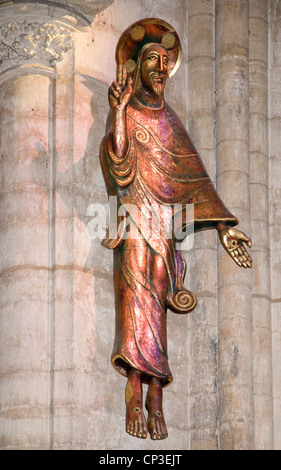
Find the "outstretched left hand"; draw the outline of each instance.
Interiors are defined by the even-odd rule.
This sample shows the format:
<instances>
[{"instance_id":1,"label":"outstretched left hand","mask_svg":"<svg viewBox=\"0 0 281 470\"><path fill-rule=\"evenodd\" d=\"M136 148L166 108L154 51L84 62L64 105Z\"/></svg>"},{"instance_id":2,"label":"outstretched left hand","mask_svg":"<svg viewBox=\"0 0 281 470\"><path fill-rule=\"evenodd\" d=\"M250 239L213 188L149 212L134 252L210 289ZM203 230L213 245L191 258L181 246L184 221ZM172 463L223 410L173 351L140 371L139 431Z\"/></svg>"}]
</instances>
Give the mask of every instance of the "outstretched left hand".
<instances>
[{"instance_id":1,"label":"outstretched left hand","mask_svg":"<svg viewBox=\"0 0 281 470\"><path fill-rule=\"evenodd\" d=\"M244 234L244 233L233 227L228 227L221 230L219 230L219 235L222 245L228 253L233 259L240 267L248 268L252 268L252 259L244 246L243 242L249 247L253 246L252 245L251 239Z\"/></svg>"}]
</instances>

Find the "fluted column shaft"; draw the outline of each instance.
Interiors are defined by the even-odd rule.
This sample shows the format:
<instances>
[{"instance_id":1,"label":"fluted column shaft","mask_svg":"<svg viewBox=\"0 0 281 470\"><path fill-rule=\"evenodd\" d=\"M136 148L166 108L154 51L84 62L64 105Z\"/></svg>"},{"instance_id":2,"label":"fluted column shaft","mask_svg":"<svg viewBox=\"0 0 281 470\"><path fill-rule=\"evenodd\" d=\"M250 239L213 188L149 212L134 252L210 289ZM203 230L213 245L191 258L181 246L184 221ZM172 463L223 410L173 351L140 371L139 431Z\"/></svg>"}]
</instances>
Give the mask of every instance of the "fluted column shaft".
<instances>
[{"instance_id":1,"label":"fluted column shaft","mask_svg":"<svg viewBox=\"0 0 281 470\"><path fill-rule=\"evenodd\" d=\"M271 332L270 285L269 221L268 186L269 171L268 148L268 15L268 4L262 0L252 0L250 4L249 17L249 43L250 49L249 72L249 78L250 134L251 184L251 202L253 253L254 260L253 271L253 334L254 374L255 426L255 447L260 450L273 448L273 412L272 389L272 355Z\"/></svg>"},{"instance_id":2,"label":"fluted column shaft","mask_svg":"<svg viewBox=\"0 0 281 470\"><path fill-rule=\"evenodd\" d=\"M195 312L189 318L190 377L189 381L190 393L190 427L191 431L190 448L195 450L202 449L217 449L217 382L216 378L217 364L217 323L216 272L216 231L207 231L195 234L193 254L190 258L192 287L198 298L198 305ZM205 164L212 179L215 180L216 167L215 162L215 124L214 119L215 93L215 1L188 0L188 82L189 90L188 97L189 132Z\"/></svg>"},{"instance_id":3,"label":"fluted column shaft","mask_svg":"<svg viewBox=\"0 0 281 470\"><path fill-rule=\"evenodd\" d=\"M249 148L249 101L248 74L249 42L248 36L249 2L245 0L216 0L216 128L217 150L217 182L218 192L228 208L240 221L239 228L250 235L250 191L249 179L250 171ZM219 379L219 429L221 449L250 449L254 447L253 371L252 344L252 302L251 271L237 267L226 253L220 248L218 259L218 318L219 338L218 357Z\"/></svg>"},{"instance_id":4,"label":"fluted column shaft","mask_svg":"<svg viewBox=\"0 0 281 470\"><path fill-rule=\"evenodd\" d=\"M0 205L0 236L1 240L0 267L1 298L0 303L1 344L0 364L1 386L1 449L41 449L68 448L83 441L78 432L74 435L74 427L81 429L80 422L85 423L89 413L88 401L81 404L81 391L91 388L92 380L85 365L85 357L92 358L94 288L92 272L82 272L90 243L84 227L74 212L74 149L74 128L79 118L74 119L74 27L42 14L44 20L34 16L27 4L24 19L17 5L11 14L8 3L1 11L0 36L2 48L0 66ZM78 105L82 108L81 96Z\"/></svg>"},{"instance_id":5,"label":"fluted column shaft","mask_svg":"<svg viewBox=\"0 0 281 470\"><path fill-rule=\"evenodd\" d=\"M277 450L281 449L281 363L280 359L281 341L281 284L280 280L281 252L281 220L280 216L281 198L281 180L280 176L281 160L281 148L280 144L281 128L281 83L280 79L281 61L281 34L280 12L281 4L280 0L269 0L269 24L270 28L269 67L269 153L270 157L269 178L270 185L269 198L270 214L269 212L270 231L271 273L271 299L272 329L272 352L273 374L274 419L274 448Z\"/></svg>"},{"instance_id":6,"label":"fluted column shaft","mask_svg":"<svg viewBox=\"0 0 281 470\"><path fill-rule=\"evenodd\" d=\"M1 298L0 306L1 316L1 358L0 363L1 385L1 446L7 449L25 449L32 443L33 448L48 448L49 405L50 401L49 391L50 367L48 357L48 328L46 320L49 316L47 287L49 279L48 258L48 198L42 190L34 181L30 173L30 167L36 155L36 143L40 141L48 145L48 105L50 82L48 76L36 75L25 75L4 83L0 90L1 104L1 162L0 171L2 175L1 188L0 230L1 244L0 270Z\"/></svg>"}]
</instances>

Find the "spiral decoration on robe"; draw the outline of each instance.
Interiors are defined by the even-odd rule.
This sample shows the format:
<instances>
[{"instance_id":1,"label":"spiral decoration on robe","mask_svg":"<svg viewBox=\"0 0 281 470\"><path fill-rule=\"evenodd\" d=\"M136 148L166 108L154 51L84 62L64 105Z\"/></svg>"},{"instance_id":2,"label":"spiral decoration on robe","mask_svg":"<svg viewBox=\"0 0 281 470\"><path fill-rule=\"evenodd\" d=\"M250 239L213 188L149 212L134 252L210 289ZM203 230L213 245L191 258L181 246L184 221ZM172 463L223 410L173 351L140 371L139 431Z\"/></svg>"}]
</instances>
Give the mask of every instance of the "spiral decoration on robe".
<instances>
[{"instance_id":1,"label":"spiral decoration on robe","mask_svg":"<svg viewBox=\"0 0 281 470\"><path fill-rule=\"evenodd\" d=\"M174 313L181 314L185 314L189 313L196 307L197 301L195 294L190 291L186 289L181 289L183 290L179 290L172 296L170 293L167 297L168 302L168 306Z\"/></svg>"},{"instance_id":2,"label":"spiral decoration on robe","mask_svg":"<svg viewBox=\"0 0 281 470\"><path fill-rule=\"evenodd\" d=\"M136 139L140 142L144 144L148 143L150 139L150 135L149 134L145 129L141 128L137 128L135 132Z\"/></svg>"}]
</instances>

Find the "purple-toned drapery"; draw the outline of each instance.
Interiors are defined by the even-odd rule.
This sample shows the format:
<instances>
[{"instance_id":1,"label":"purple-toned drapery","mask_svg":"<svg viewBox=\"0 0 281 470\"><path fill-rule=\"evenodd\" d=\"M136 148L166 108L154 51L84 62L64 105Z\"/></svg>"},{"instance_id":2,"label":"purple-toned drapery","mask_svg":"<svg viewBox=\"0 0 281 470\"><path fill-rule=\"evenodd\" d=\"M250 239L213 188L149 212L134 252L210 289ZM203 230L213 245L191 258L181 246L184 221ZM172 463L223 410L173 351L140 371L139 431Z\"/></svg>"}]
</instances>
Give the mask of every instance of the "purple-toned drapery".
<instances>
[{"instance_id":1,"label":"purple-toned drapery","mask_svg":"<svg viewBox=\"0 0 281 470\"><path fill-rule=\"evenodd\" d=\"M111 238L111 234L103 241L103 245L114 250L114 280L116 304L116 328L112 359L113 366L122 374L127 376L130 366L141 371L145 382L153 375L163 380L163 386L172 381L172 375L168 365L166 320L168 307L176 311L181 300L177 299L177 294L189 293L182 286L185 269L185 263L175 244L188 223L194 224L194 231L214 228L217 222L223 221L230 225L235 225L239 222L227 209L219 197L184 127L172 109L165 103L161 109L153 109L143 105L133 96L126 112L129 143L127 154L121 160L116 156L112 148L112 135L110 127L101 145L100 159L108 194L117 196L119 205L133 206L135 211L130 216L131 222L135 229L126 233L126 219L121 217L119 223L119 234L117 238ZM186 221L185 204L194 204L194 220ZM180 218L174 209L181 205L183 209ZM144 206L147 223L143 223L143 210ZM188 298L185 311L191 310ZM180 313L184 313L184 306L179 306ZM169 233L169 227L172 222L173 231Z\"/></svg>"}]
</instances>

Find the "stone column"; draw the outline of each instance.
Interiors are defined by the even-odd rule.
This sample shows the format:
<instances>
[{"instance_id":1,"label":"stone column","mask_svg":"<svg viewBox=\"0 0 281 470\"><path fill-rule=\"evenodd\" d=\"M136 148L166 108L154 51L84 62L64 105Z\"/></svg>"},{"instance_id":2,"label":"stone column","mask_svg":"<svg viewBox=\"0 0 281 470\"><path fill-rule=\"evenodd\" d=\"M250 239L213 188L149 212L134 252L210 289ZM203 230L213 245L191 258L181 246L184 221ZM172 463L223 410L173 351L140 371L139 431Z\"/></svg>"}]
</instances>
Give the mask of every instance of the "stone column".
<instances>
[{"instance_id":1,"label":"stone column","mask_svg":"<svg viewBox=\"0 0 281 470\"><path fill-rule=\"evenodd\" d=\"M66 347L59 340L56 346L59 322L56 316L57 305L61 297L58 292L56 257L58 243L56 239L56 173L57 169L56 146L56 113L57 85L56 65L73 46L73 28L53 20L40 20L29 7L15 6L8 5L1 7L0 35L1 41L0 87L1 95L1 290L4 294L1 298L1 387L2 432L1 447L8 449L48 449L53 447L54 415L54 405L57 389L62 396L63 386L55 385L55 349L57 360L59 348ZM62 366L68 372L70 365L66 361ZM49 8L44 6L44 19ZM66 379L61 382L70 388ZM68 330L65 322L61 330Z\"/></svg>"},{"instance_id":2,"label":"stone column","mask_svg":"<svg viewBox=\"0 0 281 470\"><path fill-rule=\"evenodd\" d=\"M43 141L48 147L48 103L50 88L50 80L47 76L37 75L25 75L11 78L1 85L1 221L1 366L1 448L25 448L31 446L36 449L48 447L48 432L50 396L49 391L48 324L46 320L49 316L48 287L49 272L48 253L48 195L33 181L30 171L30 166L37 153L36 144Z\"/></svg>"},{"instance_id":3,"label":"stone column","mask_svg":"<svg viewBox=\"0 0 281 470\"><path fill-rule=\"evenodd\" d=\"M274 409L274 449L281 449L281 363L280 359L281 341L281 286L280 277L281 255L281 179L280 175L281 163L281 71L281 4L280 0L269 0L269 7L270 40L269 49L270 53L269 62L269 84L270 88L269 101L269 127L270 185L269 197L270 207L270 230L271 272L271 299L272 329L273 383Z\"/></svg>"},{"instance_id":4,"label":"stone column","mask_svg":"<svg viewBox=\"0 0 281 470\"><path fill-rule=\"evenodd\" d=\"M189 349L190 427L191 431L190 448L196 450L218 449L217 436L217 281L216 268L217 252L216 248L217 232L212 230L195 234L194 247L190 255L190 261L191 267L188 271L188 276L191 280L190 288L196 293L198 301L197 309L188 317L189 327ZM214 182L216 171L215 142L215 1L200 1L188 0L188 77L189 133L207 168L209 174Z\"/></svg>"},{"instance_id":5,"label":"stone column","mask_svg":"<svg viewBox=\"0 0 281 470\"><path fill-rule=\"evenodd\" d=\"M269 230L269 170L268 147L268 4L262 0L254 0L250 2L249 39L250 52L249 69L250 141L251 175L251 207L252 223L251 227L253 244L253 256L254 260L253 271L253 336L254 370L255 426L255 447L260 450L273 448L273 409L272 386L272 355L271 332L271 311L270 296L271 292L270 273Z\"/></svg>"},{"instance_id":6,"label":"stone column","mask_svg":"<svg viewBox=\"0 0 281 470\"><path fill-rule=\"evenodd\" d=\"M250 235L250 168L249 153L248 58L249 50L248 27L249 5L247 0L216 0L216 99L217 179L218 192L228 208L233 212L240 221L239 228ZM219 383L219 424L221 449L252 449L254 445L253 371L252 342L252 302L251 271L237 267L224 250L220 246L218 260L218 317L219 339L218 351Z\"/></svg>"}]
</instances>

